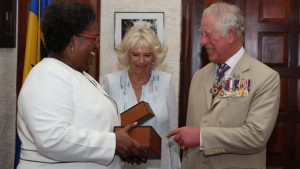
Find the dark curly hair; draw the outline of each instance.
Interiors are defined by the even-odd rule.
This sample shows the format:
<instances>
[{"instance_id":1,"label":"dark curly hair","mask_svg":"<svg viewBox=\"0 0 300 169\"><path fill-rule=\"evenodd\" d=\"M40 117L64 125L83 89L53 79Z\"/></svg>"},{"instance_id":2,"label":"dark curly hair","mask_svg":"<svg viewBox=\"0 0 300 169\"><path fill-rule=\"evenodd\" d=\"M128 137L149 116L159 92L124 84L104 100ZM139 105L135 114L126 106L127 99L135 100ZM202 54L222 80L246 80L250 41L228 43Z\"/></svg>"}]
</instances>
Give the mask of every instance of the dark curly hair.
<instances>
[{"instance_id":1,"label":"dark curly hair","mask_svg":"<svg viewBox=\"0 0 300 169\"><path fill-rule=\"evenodd\" d=\"M46 48L47 52L51 52L58 53L62 52L66 47L70 41L73 36L78 34L85 30L91 23L95 21L96 17L94 12L91 6L89 5L70 2L66 0L59 0L47 7L43 16L41 24L42 29L44 36Z\"/></svg>"}]
</instances>

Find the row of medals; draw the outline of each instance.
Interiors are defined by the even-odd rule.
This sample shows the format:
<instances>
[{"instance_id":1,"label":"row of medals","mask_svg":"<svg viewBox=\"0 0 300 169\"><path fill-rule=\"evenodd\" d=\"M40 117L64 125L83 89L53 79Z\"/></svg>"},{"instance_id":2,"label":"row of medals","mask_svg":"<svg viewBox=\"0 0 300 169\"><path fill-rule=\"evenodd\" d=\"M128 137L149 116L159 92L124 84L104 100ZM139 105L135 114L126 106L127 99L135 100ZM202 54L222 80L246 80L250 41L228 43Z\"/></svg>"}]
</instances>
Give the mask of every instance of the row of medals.
<instances>
[{"instance_id":1,"label":"row of medals","mask_svg":"<svg viewBox=\"0 0 300 169\"><path fill-rule=\"evenodd\" d=\"M250 90L250 80L248 79L232 79L228 80L220 80L222 81L215 80L213 87L210 92L211 92L213 97L217 96L218 95L221 97L245 97L249 94Z\"/></svg>"}]
</instances>

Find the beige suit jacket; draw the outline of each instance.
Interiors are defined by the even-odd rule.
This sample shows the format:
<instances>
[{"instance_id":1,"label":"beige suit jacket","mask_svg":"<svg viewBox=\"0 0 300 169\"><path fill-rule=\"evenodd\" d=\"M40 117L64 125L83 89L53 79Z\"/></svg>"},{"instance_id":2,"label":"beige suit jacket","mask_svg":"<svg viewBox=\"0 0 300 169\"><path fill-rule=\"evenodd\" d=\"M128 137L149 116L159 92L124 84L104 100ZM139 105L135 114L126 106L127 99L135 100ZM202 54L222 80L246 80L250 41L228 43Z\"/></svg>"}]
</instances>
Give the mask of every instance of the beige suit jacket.
<instances>
[{"instance_id":1,"label":"beige suit jacket","mask_svg":"<svg viewBox=\"0 0 300 169\"><path fill-rule=\"evenodd\" d=\"M216 96L213 100L210 90L212 88L215 76L214 74L215 64L211 63L196 72L192 80L190 88L187 121L187 126L191 126L200 127L200 131L203 139L204 150L201 152L199 146L188 150L183 154L183 158L182 169L203 169L207 168L211 169L254 168L261 169L266 168L266 144L273 130L277 117L279 105L280 89L280 78L278 73L245 53L233 69L229 77L231 79L243 79L250 80L250 92L246 97L232 98L223 98Z\"/></svg>"}]
</instances>

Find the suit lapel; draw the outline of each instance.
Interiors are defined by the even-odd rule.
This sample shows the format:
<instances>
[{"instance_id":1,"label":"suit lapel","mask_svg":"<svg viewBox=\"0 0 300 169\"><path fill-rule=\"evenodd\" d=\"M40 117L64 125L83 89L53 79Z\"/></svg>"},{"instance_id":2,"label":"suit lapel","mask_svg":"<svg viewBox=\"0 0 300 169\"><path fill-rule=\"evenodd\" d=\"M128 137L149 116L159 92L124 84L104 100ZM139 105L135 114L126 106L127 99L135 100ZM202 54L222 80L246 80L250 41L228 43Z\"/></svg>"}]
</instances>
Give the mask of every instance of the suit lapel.
<instances>
[{"instance_id":1,"label":"suit lapel","mask_svg":"<svg viewBox=\"0 0 300 169\"><path fill-rule=\"evenodd\" d=\"M240 79L247 79L249 78L245 77L245 73L249 71L250 70L249 57L252 57L248 55L250 54L245 53L238 62L233 69L231 73L228 78L228 80L233 79L239 80ZM213 107L219 102L226 98L220 97L218 94L213 100L211 96L211 98L209 102L211 103L211 107Z\"/></svg>"},{"instance_id":2,"label":"suit lapel","mask_svg":"<svg viewBox=\"0 0 300 169\"><path fill-rule=\"evenodd\" d=\"M205 79L207 83L204 84L206 84L205 87L206 94L207 98L207 105L208 109L210 109L212 105L212 98L211 89L212 89L215 78L215 74L215 70L216 64L212 63L211 67L210 68L209 72L214 72L214 73L208 73L207 78Z\"/></svg>"},{"instance_id":3,"label":"suit lapel","mask_svg":"<svg viewBox=\"0 0 300 169\"><path fill-rule=\"evenodd\" d=\"M252 57L248 55L250 54L245 53L238 62L235 66L228 78L229 80L232 79L245 79L246 77L245 78L245 73L249 71L250 69L250 64L249 57Z\"/></svg>"}]
</instances>

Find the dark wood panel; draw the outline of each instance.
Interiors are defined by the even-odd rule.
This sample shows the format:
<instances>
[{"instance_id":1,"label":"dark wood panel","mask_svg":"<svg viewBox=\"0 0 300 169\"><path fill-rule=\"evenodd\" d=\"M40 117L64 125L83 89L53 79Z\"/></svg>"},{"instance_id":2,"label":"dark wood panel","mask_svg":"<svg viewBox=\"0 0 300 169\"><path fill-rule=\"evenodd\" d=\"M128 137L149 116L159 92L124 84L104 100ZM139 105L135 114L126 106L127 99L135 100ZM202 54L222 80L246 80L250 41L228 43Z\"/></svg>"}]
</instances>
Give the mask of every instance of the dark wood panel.
<instances>
[{"instance_id":1,"label":"dark wood panel","mask_svg":"<svg viewBox=\"0 0 300 169\"><path fill-rule=\"evenodd\" d=\"M283 167L267 167L267 169L286 169Z\"/></svg>"},{"instance_id":2,"label":"dark wood panel","mask_svg":"<svg viewBox=\"0 0 300 169\"><path fill-rule=\"evenodd\" d=\"M298 81L297 86L297 110L299 114L300 110L300 81L299 79L298 79L297 83ZM300 146L300 141L299 144Z\"/></svg>"},{"instance_id":3,"label":"dark wood panel","mask_svg":"<svg viewBox=\"0 0 300 169\"><path fill-rule=\"evenodd\" d=\"M283 123L277 123L271 136L269 141L267 145L268 153L268 155L271 155L279 157L283 157L286 155L287 151L286 143L287 133L287 126Z\"/></svg>"},{"instance_id":4,"label":"dark wood panel","mask_svg":"<svg viewBox=\"0 0 300 169\"><path fill-rule=\"evenodd\" d=\"M244 46L248 53L255 58L259 57L258 56L258 51L257 49L259 45L258 44L258 32L257 34L258 20L259 16L258 15L258 11L255 11L258 7L257 1L253 1L251 4L249 1L246 1L246 5L245 22L246 27L245 38L245 44Z\"/></svg>"},{"instance_id":5,"label":"dark wood panel","mask_svg":"<svg viewBox=\"0 0 300 169\"><path fill-rule=\"evenodd\" d=\"M1 48L12 48L16 47L16 0L11 0L9 1L0 1L0 45Z\"/></svg>"},{"instance_id":6,"label":"dark wood panel","mask_svg":"<svg viewBox=\"0 0 300 169\"><path fill-rule=\"evenodd\" d=\"M297 50L298 54L297 61L298 59L297 66L299 69L300 65L300 36L298 33L298 52ZM300 3L299 2L299 4L300 4ZM299 9L299 11L300 11L300 10Z\"/></svg>"},{"instance_id":7,"label":"dark wood panel","mask_svg":"<svg viewBox=\"0 0 300 169\"><path fill-rule=\"evenodd\" d=\"M298 58L299 48L299 34L300 30L299 19L299 0L247 0L246 5L247 12L246 17L246 51L250 50L252 53L259 54L258 59L265 63L275 70L279 72L281 79L281 87L280 112L277 121L276 127L268 144L267 166L274 168L296 168L300 166L297 162L297 147L299 143L298 133L296 127L298 125L300 116L297 112L299 111L297 99L297 88L298 88L296 79L299 78ZM259 9L259 17L256 19L255 9ZM258 35L258 48L255 50L256 40ZM255 47L250 49L249 47Z\"/></svg>"},{"instance_id":8,"label":"dark wood panel","mask_svg":"<svg viewBox=\"0 0 300 169\"><path fill-rule=\"evenodd\" d=\"M297 11L299 12L295 15L298 15L298 23L300 23L300 10ZM300 3L298 3L298 9L300 9Z\"/></svg>"},{"instance_id":9,"label":"dark wood panel","mask_svg":"<svg viewBox=\"0 0 300 169\"><path fill-rule=\"evenodd\" d=\"M259 14L260 22L277 23L288 23L290 15L290 0L260 0L259 3Z\"/></svg>"},{"instance_id":10,"label":"dark wood panel","mask_svg":"<svg viewBox=\"0 0 300 169\"><path fill-rule=\"evenodd\" d=\"M204 7L203 1L197 0L182 0L182 25L181 44L180 64L181 66L180 73L180 77L179 106L179 126L184 126L186 122L186 113L187 109L188 97L190 82L192 78L192 67L193 59L192 61L193 56L200 56L195 49L199 47L198 38L199 40L199 33L198 31L200 24L201 13ZM202 63L204 62L206 61L202 61Z\"/></svg>"},{"instance_id":11,"label":"dark wood panel","mask_svg":"<svg viewBox=\"0 0 300 169\"><path fill-rule=\"evenodd\" d=\"M281 93L280 98L280 102L279 113L285 113L287 112L288 102L288 79L286 78L282 78L280 79L281 83L280 85L281 89L280 91Z\"/></svg>"},{"instance_id":12,"label":"dark wood panel","mask_svg":"<svg viewBox=\"0 0 300 169\"><path fill-rule=\"evenodd\" d=\"M296 149L295 155L297 160L300 160L300 124L297 124L296 129L296 134L295 132L296 140L296 145L295 149Z\"/></svg>"},{"instance_id":13,"label":"dark wood panel","mask_svg":"<svg viewBox=\"0 0 300 169\"><path fill-rule=\"evenodd\" d=\"M258 53L261 53L258 57L259 61L260 60L264 63L269 65L286 67L288 64L288 33L282 33L264 32L260 32L259 35L259 49Z\"/></svg>"},{"instance_id":14,"label":"dark wood panel","mask_svg":"<svg viewBox=\"0 0 300 169\"><path fill-rule=\"evenodd\" d=\"M20 0L22 1L18 1L18 18L23 18L18 20L18 41L17 60L17 81L16 90L18 94L21 88L23 75L24 60L25 54L26 35L27 29L28 16L29 4L29 0Z\"/></svg>"}]
</instances>

